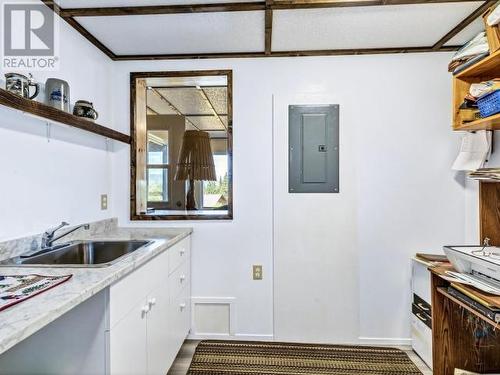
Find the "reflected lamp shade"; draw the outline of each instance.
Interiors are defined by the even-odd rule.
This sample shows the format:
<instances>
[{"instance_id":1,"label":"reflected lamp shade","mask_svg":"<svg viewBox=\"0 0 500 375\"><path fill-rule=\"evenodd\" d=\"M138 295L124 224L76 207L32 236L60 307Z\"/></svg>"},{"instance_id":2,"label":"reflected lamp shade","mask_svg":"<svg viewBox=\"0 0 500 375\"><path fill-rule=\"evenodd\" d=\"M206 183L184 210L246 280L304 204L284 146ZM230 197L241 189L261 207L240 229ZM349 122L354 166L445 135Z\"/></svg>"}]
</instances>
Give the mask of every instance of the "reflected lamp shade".
<instances>
[{"instance_id":1,"label":"reflected lamp shade","mask_svg":"<svg viewBox=\"0 0 500 375\"><path fill-rule=\"evenodd\" d=\"M216 181L216 176L215 167L210 142L210 138L207 132L196 130L187 130L184 134L183 141L175 175L175 180L186 180L190 182L189 189L186 198L186 209L191 210L196 209L196 203L194 199L194 181Z\"/></svg>"}]
</instances>

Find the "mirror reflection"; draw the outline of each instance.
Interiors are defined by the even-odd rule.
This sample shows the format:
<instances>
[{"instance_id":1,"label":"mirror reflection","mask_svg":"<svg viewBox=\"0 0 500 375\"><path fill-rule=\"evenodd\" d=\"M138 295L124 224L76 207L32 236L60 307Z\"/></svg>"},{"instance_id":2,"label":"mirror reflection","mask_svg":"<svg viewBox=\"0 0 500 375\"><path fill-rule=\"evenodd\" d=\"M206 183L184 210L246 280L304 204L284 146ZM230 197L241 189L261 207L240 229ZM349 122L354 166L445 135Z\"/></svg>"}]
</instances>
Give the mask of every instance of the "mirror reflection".
<instances>
[{"instance_id":1,"label":"mirror reflection","mask_svg":"<svg viewBox=\"0 0 500 375\"><path fill-rule=\"evenodd\" d=\"M166 72L162 73L132 73L133 120L132 169L132 201L133 219L228 219L232 217L232 203L231 142L232 126L231 113L230 72L222 72L218 74L204 74L204 72Z\"/></svg>"}]
</instances>

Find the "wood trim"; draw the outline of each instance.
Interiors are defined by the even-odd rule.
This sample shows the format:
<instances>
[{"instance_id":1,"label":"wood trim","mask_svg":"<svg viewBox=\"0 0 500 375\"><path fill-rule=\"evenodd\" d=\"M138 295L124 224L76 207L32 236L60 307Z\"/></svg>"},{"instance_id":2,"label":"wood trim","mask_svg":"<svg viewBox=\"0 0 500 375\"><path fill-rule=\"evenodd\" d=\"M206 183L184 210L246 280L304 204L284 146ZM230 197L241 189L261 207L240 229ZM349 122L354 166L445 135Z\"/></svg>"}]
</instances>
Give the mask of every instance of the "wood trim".
<instances>
[{"instance_id":1,"label":"wood trim","mask_svg":"<svg viewBox=\"0 0 500 375\"><path fill-rule=\"evenodd\" d=\"M487 1L479 7L473 12L463 20L449 32L444 36L437 42L433 45L433 50L438 50L446 44L450 40L464 29L469 25L476 19L479 17L492 6L498 1L494 0L492 1Z\"/></svg>"},{"instance_id":2,"label":"wood trim","mask_svg":"<svg viewBox=\"0 0 500 375\"><path fill-rule=\"evenodd\" d=\"M272 4L272 0L266 0L265 21L265 53L266 55L270 55L272 51L272 36L273 16L273 11L270 7Z\"/></svg>"},{"instance_id":3,"label":"wood trim","mask_svg":"<svg viewBox=\"0 0 500 375\"><path fill-rule=\"evenodd\" d=\"M462 1L458 0L353 0L279 0L275 0L272 9L277 10L304 9L327 8L350 7L390 6L401 5L421 5L430 4L451 3L466 2L475 0L466 0Z\"/></svg>"},{"instance_id":4,"label":"wood trim","mask_svg":"<svg viewBox=\"0 0 500 375\"><path fill-rule=\"evenodd\" d=\"M490 240L491 245L500 246L500 183L492 182L487 182L481 181L479 185L479 204L480 238L481 244L487 236Z\"/></svg>"},{"instance_id":5,"label":"wood trim","mask_svg":"<svg viewBox=\"0 0 500 375\"><path fill-rule=\"evenodd\" d=\"M176 5L127 6L121 7L104 7L82 8L72 8L60 9L60 13L63 18L80 17L124 16L141 15L175 14L182 13L228 12L249 11L264 11L267 9L265 0L255 2L217 3ZM431 4L461 2L466 1L478 1L476 0L367 0L277 0L272 4L271 9L302 9L317 8L350 7L384 6L393 5Z\"/></svg>"},{"instance_id":6,"label":"wood trim","mask_svg":"<svg viewBox=\"0 0 500 375\"><path fill-rule=\"evenodd\" d=\"M195 71L172 71L150 72L130 72L130 88L131 92L130 99L130 128L131 136L130 159L131 166L130 171L130 219L134 221L177 220L233 220L233 164L232 119L233 114L232 110L233 90L232 70L199 70ZM156 77L181 77L204 76L207 75L223 75L227 76L227 94L228 98L227 109L228 125L227 136L228 148L227 146L228 162L228 175L229 179L228 184L228 207L227 214L215 215L155 215L137 214L136 204L136 153L137 143L135 139L135 103L136 79Z\"/></svg>"},{"instance_id":7,"label":"wood trim","mask_svg":"<svg viewBox=\"0 0 500 375\"><path fill-rule=\"evenodd\" d=\"M115 61L146 60L237 58L278 57L321 56L380 54L451 51L457 50L461 46L443 46L446 42L459 32L458 27L466 27L462 23L431 47L406 47L359 49L281 51L273 52L271 47L272 39L272 17L274 9L298 9L344 7L373 6L424 4L453 3L473 0L344 0L270 0L255 2L177 5L122 7L82 8L63 9L52 0L40 0L59 15L71 26L110 58ZM96 38L72 17L99 16L122 16L156 14L196 13L205 12L232 12L234 11L265 11L265 50L261 52L243 52L183 54L117 55Z\"/></svg>"},{"instance_id":8,"label":"wood trim","mask_svg":"<svg viewBox=\"0 0 500 375\"><path fill-rule=\"evenodd\" d=\"M24 98L20 96L7 91L3 89L0 89L0 105L28 113L35 116L40 117L46 120L70 126L128 144L130 144L131 140L130 136L119 132L83 118L36 101Z\"/></svg>"},{"instance_id":9,"label":"wood trim","mask_svg":"<svg viewBox=\"0 0 500 375\"><path fill-rule=\"evenodd\" d=\"M384 48L360 49L314 50L290 51L271 51L268 55L264 52L239 52L217 53L183 54L168 54L146 55L119 55L114 59L117 61L142 60L199 59L238 58L276 57L291 57L314 56L331 56L354 55L389 54L406 53L444 52L457 51L462 46L443 46L437 51L430 47L406 47Z\"/></svg>"},{"instance_id":10,"label":"wood trim","mask_svg":"<svg viewBox=\"0 0 500 375\"><path fill-rule=\"evenodd\" d=\"M86 29L79 23L74 19L70 17L65 17L61 14L65 11L57 5L53 0L40 0L55 13L59 15L63 19L72 27L76 30L85 38L96 47L113 60L116 56L113 52L102 43L96 38Z\"/></svg>"}]
</instances>

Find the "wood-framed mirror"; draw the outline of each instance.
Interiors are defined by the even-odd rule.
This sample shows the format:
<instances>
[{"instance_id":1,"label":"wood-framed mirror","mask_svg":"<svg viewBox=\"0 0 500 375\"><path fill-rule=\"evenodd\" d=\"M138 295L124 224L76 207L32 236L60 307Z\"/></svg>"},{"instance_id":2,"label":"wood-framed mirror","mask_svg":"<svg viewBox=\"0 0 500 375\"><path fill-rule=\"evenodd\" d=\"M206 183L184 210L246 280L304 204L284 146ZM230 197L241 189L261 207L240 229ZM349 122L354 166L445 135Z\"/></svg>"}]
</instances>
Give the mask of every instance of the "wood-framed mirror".
<instances>
[{"instance_id":1,"label":"wood-framed mirror","mask_svg":"<svg viewBox=\"0 0 500 375\"><path fill-rule=\"evenodd\" d=\"M232 143L233 128L232 113L232 70L205 70L197 71L136 72L130 73L131 166L130 200L131 220L229 220L233 218Z\"/></svg>"}]
</instances>

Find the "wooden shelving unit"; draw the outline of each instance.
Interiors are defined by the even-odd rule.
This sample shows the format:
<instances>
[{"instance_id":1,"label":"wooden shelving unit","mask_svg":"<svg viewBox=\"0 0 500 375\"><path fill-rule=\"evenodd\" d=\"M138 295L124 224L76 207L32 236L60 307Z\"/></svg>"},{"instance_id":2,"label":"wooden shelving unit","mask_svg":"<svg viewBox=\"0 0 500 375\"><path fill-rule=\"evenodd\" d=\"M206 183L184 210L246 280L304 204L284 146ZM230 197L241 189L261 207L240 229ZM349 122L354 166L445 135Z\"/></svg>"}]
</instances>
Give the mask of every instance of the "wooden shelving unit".
<instances>
[{"instance_id":1,"label":"wooden shelving unit","mask_svg":"<svg viewBox=\"0 0 500 375\"><path fill-rule=\"evenodd\" d=\"M498 43L498 37L497 26L495 29L488 27L488 38L491 50L494 51L491 55L472 66L459 73L453 77L453 130L462 131L489 130L500 130L500 114L480 119L470 122L464 122L461 118L459 108L469 90L471 84L476 83L495 78L500 78L500 49L495 49Z\"/></svg>"},{"instance_id":2,"label":"wooden shelving unit","mask_svg":"<svg viewBox=\"0 0 500 375\"><path fill-rule=\"evenodd\" d=\"M44 119L53 122L70 126L127 144L131 144L131 139L129 135L124 134L96 123L74 115L36 101L27 99L0 88L0 105L18 110Z\"/></svg>"}]
</instances>

